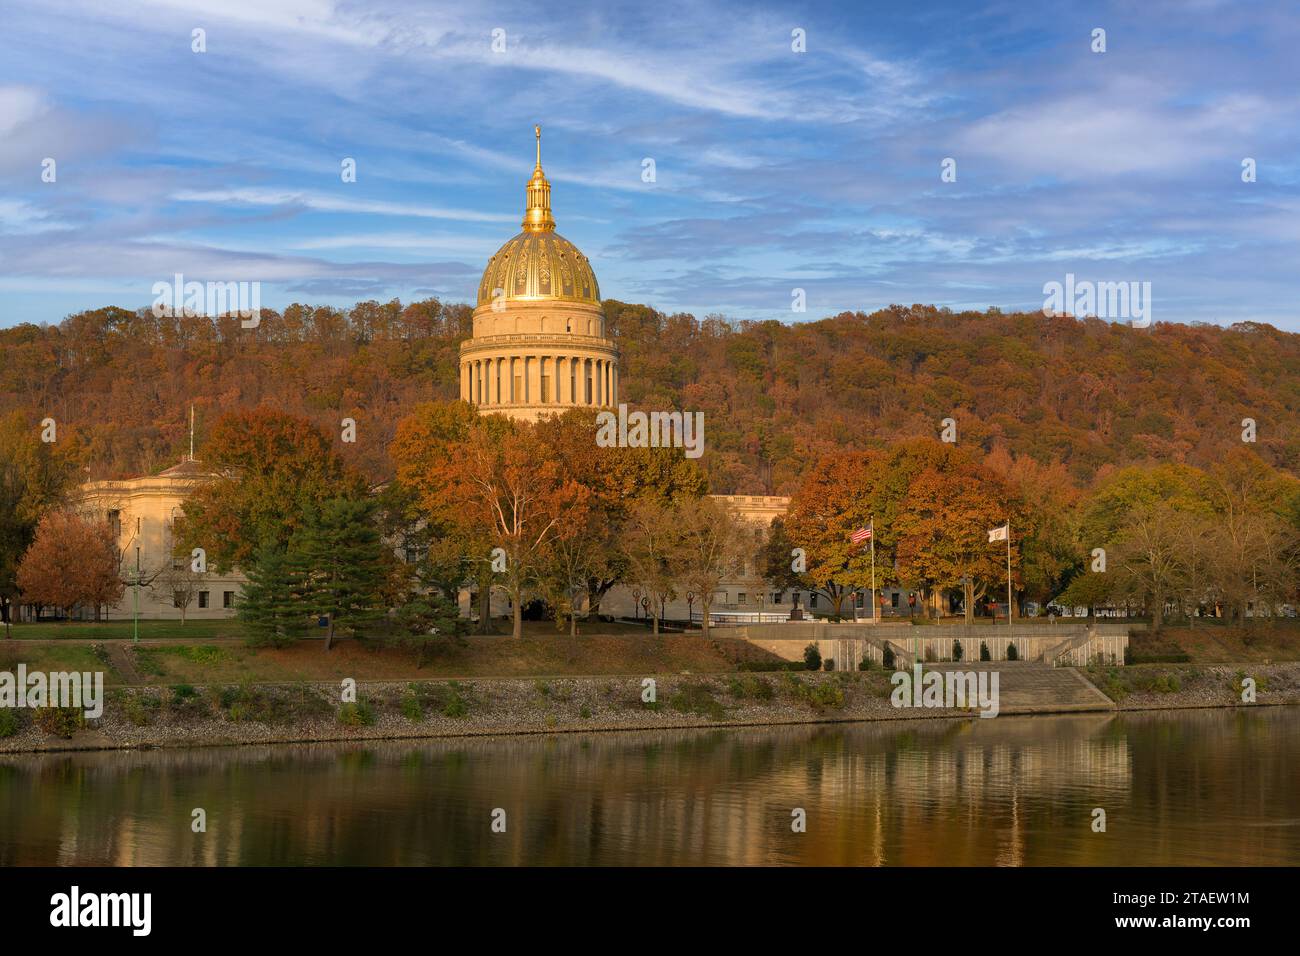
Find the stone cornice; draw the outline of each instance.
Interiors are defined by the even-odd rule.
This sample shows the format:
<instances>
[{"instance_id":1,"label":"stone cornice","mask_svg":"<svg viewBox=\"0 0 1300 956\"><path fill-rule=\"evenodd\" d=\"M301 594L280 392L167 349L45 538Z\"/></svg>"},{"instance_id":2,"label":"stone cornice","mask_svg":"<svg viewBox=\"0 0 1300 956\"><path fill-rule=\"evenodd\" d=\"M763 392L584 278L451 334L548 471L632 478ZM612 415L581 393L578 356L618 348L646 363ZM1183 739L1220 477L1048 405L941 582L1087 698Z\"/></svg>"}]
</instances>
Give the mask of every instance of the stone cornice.
<instances>
[{"instance_id":1,"label":"stone cornice","mask_svg":"<svg viewBox=\"0 0 1300 956\"><path fill-rule=\"evenodd\" d=\"M465 356L474 352L496 350L503 347L524 346L542 346L562 352L569 348L594 350L617 358L622 354L611 339L574 333L511 333L479 337L467 340L460 344L460 355Z\"/></svg>"}]
</instances>

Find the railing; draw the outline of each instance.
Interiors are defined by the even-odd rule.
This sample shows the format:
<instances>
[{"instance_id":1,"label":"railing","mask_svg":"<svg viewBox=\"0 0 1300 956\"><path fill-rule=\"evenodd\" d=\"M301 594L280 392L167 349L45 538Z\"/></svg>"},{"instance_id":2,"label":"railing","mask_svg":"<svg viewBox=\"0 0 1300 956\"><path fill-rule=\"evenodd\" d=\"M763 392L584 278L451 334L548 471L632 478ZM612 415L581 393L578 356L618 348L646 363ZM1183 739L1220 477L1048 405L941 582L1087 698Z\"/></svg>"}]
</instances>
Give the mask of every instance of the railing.
<instances>
[{"instance_id":1,"label":"railing","mask_svg":"<svg viewBox=\"0 0 1300 956\"><path fill-rule=\"evenodd\" d=\"M727 627L757 624L773 624L786 623L789 618L789 612L773 611L766 611L746 612L723 610L724 611L712 610L709 616L711 627ZM691 624L702 624L704 619L703 611L692 611L690 616Z\"/></svg>"},{"instance_id":2,"label":"railing","mask_svg":"<svg viewBox=\"0 0 1300 956\"><path fill-rule=\"evenodd\" d=\"M580 346L585 344L598 349L602 353L620 356L620 352L607 337L557 331L553 333L510 333L489 335L465 340L460 346L460 353L464 355L479 349L506 344L544 343L553 347L559 342Z\"/></svg>"},{"instance_id":3,"label":"railing","mask_svg":"<svg viewBox=\"0 0 1300 956\"><path fill-rule=\"evenodd\" d=\"M1123 636L1093 632L1071 640L1055 649L1050 661L1053 667L1066 666L1085 667L1092 663L1123 665L1128 641L1127 635Z\"/></svg>"}]
</instances>

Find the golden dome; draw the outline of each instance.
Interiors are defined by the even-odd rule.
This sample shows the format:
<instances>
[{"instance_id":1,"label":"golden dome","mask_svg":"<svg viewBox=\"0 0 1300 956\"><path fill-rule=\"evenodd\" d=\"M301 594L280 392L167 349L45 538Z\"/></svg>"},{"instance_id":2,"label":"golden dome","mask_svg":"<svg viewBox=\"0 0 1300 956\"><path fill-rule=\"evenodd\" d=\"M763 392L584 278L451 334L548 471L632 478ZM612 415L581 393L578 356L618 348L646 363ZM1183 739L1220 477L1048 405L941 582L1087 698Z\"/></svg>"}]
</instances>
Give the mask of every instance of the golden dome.
<instances>
[{"instance_id":1,"label":"golden dome","mask_svg":"<svg viewBox=\"0 0 1300 956\"><path fill-rule=\"evenodd\" d=\"M569 241L556 233L550 206L550 185L544 175L540 161L540 127L536 126L537 156L535 168L526 188L527 199L522 232L508 240L490 259L484 271L476 302L480 306L494 302L494 291L500 289L503 300L558 300L600 304L599 288L589 260Z\"/></svg>"}]
</instances>

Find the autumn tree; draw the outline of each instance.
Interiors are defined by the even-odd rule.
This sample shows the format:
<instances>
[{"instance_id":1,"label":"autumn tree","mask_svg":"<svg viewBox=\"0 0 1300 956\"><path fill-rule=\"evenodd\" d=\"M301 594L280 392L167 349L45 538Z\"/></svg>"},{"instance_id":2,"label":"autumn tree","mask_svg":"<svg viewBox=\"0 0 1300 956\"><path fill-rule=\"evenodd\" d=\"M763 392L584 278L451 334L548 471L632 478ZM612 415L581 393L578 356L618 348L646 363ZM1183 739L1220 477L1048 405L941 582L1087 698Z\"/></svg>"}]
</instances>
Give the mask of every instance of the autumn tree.
<instances>
[{"instance_id":1,"label":"autumn tree","mask_svg":"<svg viewBox=\"0 0 1300 956\"><path fill-rule=\"evenodd\" d=\"M674 521L673 504L648 496L634 501L628 511L620 546L627 564L627 581L645 592L650 598L653 634L658 635L663 606L675 596L680 569L676 566L681 554L681 531Z\"/></svg>"},{"instance_id":2,"label":"autumn tree","mask_svg":"<svg viewBox=\"0 0 1300 956\"><path fill-rule=\"evenodd\" d=\"M547 548L555 538L578 520L591 492L563 474L562 466L539 440L532 425L490 415L471 424L464 439L449 444L445 454L427 460L427 474L421 474L419 465L405 465L408 479L425 489L435 513L455 515L456 523L470 535L480 535L505 560L501 587L510 596L513 612L513 637L522 638L522 607L543 574ZM424 460L416 447L414 461Z\"/></svg>"},{"instance_id":3,"label":"autumn tree","mask_svg":"<svg viewBox=\"0 0 1300 956\"><path fill-rule=\"evenodd\" d=\"M1013 579L1020 562L1019 535L1029 535L1031 525L1006 483L968 454L948 444L926 440L907 447L909 481L894 523L900 577L934 587L962 590L966 621L971 623L976 603L1007 576L1005 545L990 544L987 532L1011 521L1011 559Z\"/></svg>"},{"instance_id":4,"label":"autumn tree","mask_svg":"<svg viewBox=\"0 0 1300 956\"><path fill-rule=\"evenodd\" d=\"M334 497L359 498L368 492L363 478L345 465L332 439L307 419L266 408L228 412L216 421L203 447L203 463L216 477L197 483L192 495L184 502L184 515L177 523L177 534L184 550L203 547L212 566L223 571L236 567L245 568L268 547L285 551L312 508Z\"/></svg>"},{"instance_id":5,"label":"autumn tree","mask_svg":"<svg viewBox=\"0 0 1300 956\"><path fill-rule=\"evenodd\" d=\"M716 590L722 581L740 574L754 554L760 535L757 528L747 524L723 504L711 498L686 498L670 505L670 517L678 538L672 560L680 585L698 595L703 613L703 634L707 638L710 632L710 612Z\"/></svg>"},{"instance_id":6,"label":"autumn tree","mask_svg":"<svg viewBox=\"0 0 1300 956\"><path fill-rule=\"evenodd\" d=\"M112 532L107 523L91 523L70 512L50 511L39 521L33 541L21 559L16 573L17 585L26 603L59 608L68 617L77 606L93 607L98 621L101 607L116 604L123 595L124 585L119 575L118 556Z\"/></svg>"},{"instance_id":7,"label":"autumn tree","mask_svg":"<svg viewBox=\"0 0 1300 956\"><path fill-rule=\"evenodd\" d=\"M587 597L589 613L598 613L603 596L626 576L628 568L620 542L632 503L649 496L665 503L700 497L707 491L707 480L697 464L684 456L680 449L603 447L597 444L595 412L589 409L573 409L564 414L543 419L534 426L540 443L561 465L565 476L589 490L593 518L584 530L590 540L583 543L588 560Z\"/></svg>"},{"instance_id":8,"label":"autumn tree","mask_svg":"<svg viewBox=\"0 0 1300 956\"><path fill-rule=\"evenodd\" d=\"M850 453L826 456L814 466L792 498L784 526L791 541L805 552L806 569L803 578L809 588L823 591L831 599L834 618L840 618L844 596L850 591L870 581L870 564L861 544L854 544L850 538L855 531L868 526L872 517L871 502L867 493L871 483L866 455Z\"/></svg>"},{"instance_id":9,"label":"autumn tree","mask_svg":"<svg viewBox=\"0 0 1300 956\"><path fill-rule=\"evenodd\" d=\"M38 523L43 515L58 503L75 478L77 467L77 450L71 442L45 442L40 439L41 427L21 412L14 411L0 418L0 621L10 621L10 604L18 590L16 575L20 560L34 540Z\"/></svg>"},{"instance_id":10,"label":"autumn tree","mask_svg":"<svg viewBox=\"0 0 1300 956\"><path fill-rule=\"evenodd\" d=\"M409 537L416 550L427 555L425 576L437 580L449 599L456 600L455 591L468 582L473 582L479 598L479 633L491 632L491 594L495 577L489 557L492 546L489 526L466 520L460 503L447 493L447 475L453 456L463 447L473 429L480 425L480 418L471 404L458 402L423 402L398 424L390 452L396 471L396 482L385 492L392 503L387 511L399 522L402 537ZM506 428L501 417L483 419L488 430Z\"/></svg>"}]
</instances>

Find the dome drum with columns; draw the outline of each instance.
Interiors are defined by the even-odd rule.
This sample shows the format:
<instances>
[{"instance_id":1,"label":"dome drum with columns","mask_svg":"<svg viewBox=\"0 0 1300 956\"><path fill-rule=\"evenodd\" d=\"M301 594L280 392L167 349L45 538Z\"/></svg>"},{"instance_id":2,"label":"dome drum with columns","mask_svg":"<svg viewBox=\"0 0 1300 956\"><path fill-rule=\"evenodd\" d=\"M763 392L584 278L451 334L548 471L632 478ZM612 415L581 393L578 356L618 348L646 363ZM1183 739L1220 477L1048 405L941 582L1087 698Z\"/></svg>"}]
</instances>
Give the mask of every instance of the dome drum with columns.
<instances>
[{"instance_id":1,"label":"dome drum with columns","mask_svg":"<svg viewBox=\"0 0 1300 956\"><path fill-rule=\"evenodd\" d=\"M537 161L527 188L527 204L521 232L500 247L483 272L473 318L473 337L461 345L460 397L487 413L500 413L527 421L562 412L570 407L606 407L618 404L618 349L606 336L597 281L589 261L573 244L556 233L550 205L550 187L540 164L540 127L536 127Z\"/></svg>"}]
</instances>

